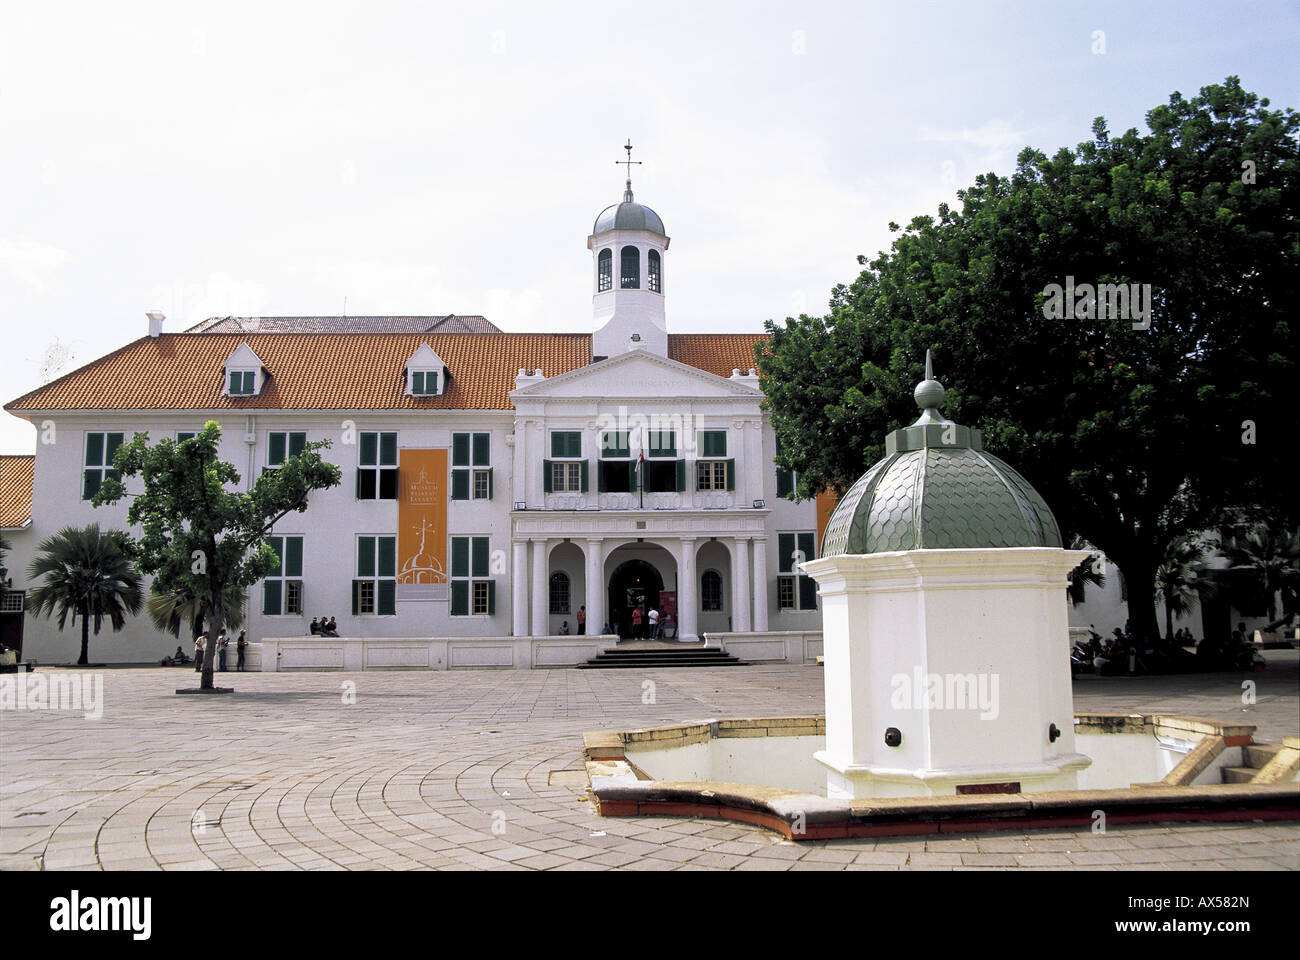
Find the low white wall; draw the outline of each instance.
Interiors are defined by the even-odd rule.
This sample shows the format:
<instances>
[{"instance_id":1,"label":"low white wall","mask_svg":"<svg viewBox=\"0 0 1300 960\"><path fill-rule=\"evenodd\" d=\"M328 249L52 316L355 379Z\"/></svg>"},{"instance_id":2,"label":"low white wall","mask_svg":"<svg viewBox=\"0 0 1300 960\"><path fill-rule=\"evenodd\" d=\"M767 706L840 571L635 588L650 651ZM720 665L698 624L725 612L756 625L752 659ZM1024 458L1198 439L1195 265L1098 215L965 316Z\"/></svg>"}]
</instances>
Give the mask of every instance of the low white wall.
<instances>
[{"instance_id":1,"label":"low white wall","mask_svg":"<svg viewBox=\"0 0 1300 960\"><path fill-rule=\"evenodd\" d=\"M676 748L641 749L629 744L626 751L626 758L656 780L705 781L748 784L798 790L816 795L825 793L827 771L814 758L813 753L824 748L825 736L797 736L793 737L724 737Z\"/></svg>"},{"instance_id":2,"label":"low white wall","mask_svg":"<svg viewBox=\"0 0 1300 960\"><path fill-rule=\"evenodd\" d=\"M291 671L440 670L470 668L526 669L575 666L614 646L618 638L613 635L571 636L540 637L375 638L332 638L310 637L269 638L251 645L245 666L250 670Z\"/></svg>"},{"instance_id":3,"label":"low white wall","mask_svg":"<svg viewBox=\"0 0 1300 960\"><path fill-rule=\"evenodd\" d=\"M821 630L809 631L774 631L737 633L733 632L707 632L703 635L706 647L716 647L745 661L754 662L814 663L823 652Z\"/></svg>"}]
</instances>

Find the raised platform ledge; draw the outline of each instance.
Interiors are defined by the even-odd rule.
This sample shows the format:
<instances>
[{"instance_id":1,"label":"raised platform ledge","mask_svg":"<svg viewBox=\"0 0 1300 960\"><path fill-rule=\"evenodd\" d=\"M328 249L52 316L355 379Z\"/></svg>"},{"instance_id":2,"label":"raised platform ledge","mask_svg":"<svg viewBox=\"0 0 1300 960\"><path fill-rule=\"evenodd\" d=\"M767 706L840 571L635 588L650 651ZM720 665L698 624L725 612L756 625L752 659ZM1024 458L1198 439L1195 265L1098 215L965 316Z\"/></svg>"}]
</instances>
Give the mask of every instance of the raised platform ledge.
<instances>
[{"instance_id":1,"label":"raised platform ledge","mask_svg":"<svg viewBox=\"0 0 1300 960\"><path fill-rule=\"evenodd\" d=\"M506 669L528 669L573 667L615 646L618 640L616 635L521 637L390 638L314 637L267 638L250 645L249 669L272 672L285 671L436 670L497 668Z\"/></svg>"}]
</instances>

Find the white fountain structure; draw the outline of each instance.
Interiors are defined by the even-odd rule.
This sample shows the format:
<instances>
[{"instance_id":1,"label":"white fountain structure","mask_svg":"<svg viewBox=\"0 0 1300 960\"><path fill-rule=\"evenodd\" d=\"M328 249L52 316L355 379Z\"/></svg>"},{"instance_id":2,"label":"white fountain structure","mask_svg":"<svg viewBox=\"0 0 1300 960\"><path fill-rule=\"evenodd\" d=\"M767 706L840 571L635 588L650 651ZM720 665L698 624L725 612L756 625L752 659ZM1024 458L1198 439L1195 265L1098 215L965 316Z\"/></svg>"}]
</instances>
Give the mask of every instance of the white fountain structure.
<instances>
[{"instance_id":1,"label":"white fountain structure","mask_svg":"<svg viewBox=\"0 0 1300 960\"><path fill-rule=\"evenodd\" d=\"M1071 790L1092 760L1076 751L1068 637L1067 576L1088 552L1062 549L1060 531L1046 503L1019 473L982 449L981 432L950 422L939 413L945 389L933 379L928 351L925 380L914 389L921 417L886 437L886 455L847 491L828 523L820 558L801 565L818 583L823 608L826 747L814 755L827 769L827 798L891 797Z\"/></svg>"}]
</instances>

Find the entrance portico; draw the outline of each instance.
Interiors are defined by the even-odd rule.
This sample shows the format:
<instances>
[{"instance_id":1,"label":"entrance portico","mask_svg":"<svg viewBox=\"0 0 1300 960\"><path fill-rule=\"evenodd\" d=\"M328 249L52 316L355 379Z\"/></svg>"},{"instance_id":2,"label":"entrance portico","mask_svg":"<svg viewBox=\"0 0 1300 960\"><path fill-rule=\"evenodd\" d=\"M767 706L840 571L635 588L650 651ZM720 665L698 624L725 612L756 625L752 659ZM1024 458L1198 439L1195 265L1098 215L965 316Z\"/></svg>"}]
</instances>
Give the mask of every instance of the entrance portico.
<instances>
[{"instance_id":1,"label":"entrance portico","mask_svg":"<svg viewBox=\"0 0 1300 960\"><path fill-rule=\"evenodd\" d=\"M766 539L763 509L719 516L718 512L676 511L666 517L663 511L632 511L593 516L594 511L517 511L512 514L512 622L516 636L554 636L564 620L575 633L578 607L585 606L587 633L600 632L607 622L611 632L629 634L627 590L640 587L648 603L659 606L658 590L676 592L677 638L684 641L699 640L702 601L709 629L727 629L737 632L767 629ZM709 577L707 596L701 597L701 577Z\"/></svg>"}]
</instances>

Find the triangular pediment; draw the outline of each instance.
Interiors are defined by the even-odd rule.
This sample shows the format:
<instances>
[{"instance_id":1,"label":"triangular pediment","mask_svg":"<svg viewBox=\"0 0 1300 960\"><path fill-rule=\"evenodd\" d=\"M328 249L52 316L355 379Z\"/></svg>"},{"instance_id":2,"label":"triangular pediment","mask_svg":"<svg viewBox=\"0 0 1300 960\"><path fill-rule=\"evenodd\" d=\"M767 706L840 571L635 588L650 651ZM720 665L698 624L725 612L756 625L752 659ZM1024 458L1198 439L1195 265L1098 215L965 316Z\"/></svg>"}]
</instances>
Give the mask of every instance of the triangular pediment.
<instances>
[{"instance_id":1,"label":"triangular pediment","mask_svg":"<svg viewBox=\"0 0 1300 960\"><path fill-rule=\"evenodd\" d=\"M407 361L407 368L411 370L430 369L441 369L445 365L437 353L427 343L423 341Z\"/></svg>"},{"instance_id":2,"label":"triangular pediment","mask_svg":"<svg viewBox=\"0 0 1300 960\"><path fill-rule=\"evenodd\" d=\"M762 399L762 392L755 386L746 386L646 350L636 349L524 386L511 392L512 399L551 398L662 398L669 397Z\"/></svg>"},{"instance_id":3,"label":"triangular pediment","mask_svg":"<svg viewBox=\"0 0 1300 960\"><path fill-rule=\"evenodd\" d=\"M259 370L264 367L264 363L246 342L241 342L227 359L225 365L226 370Z\"/></svg>"}]
</instances>

